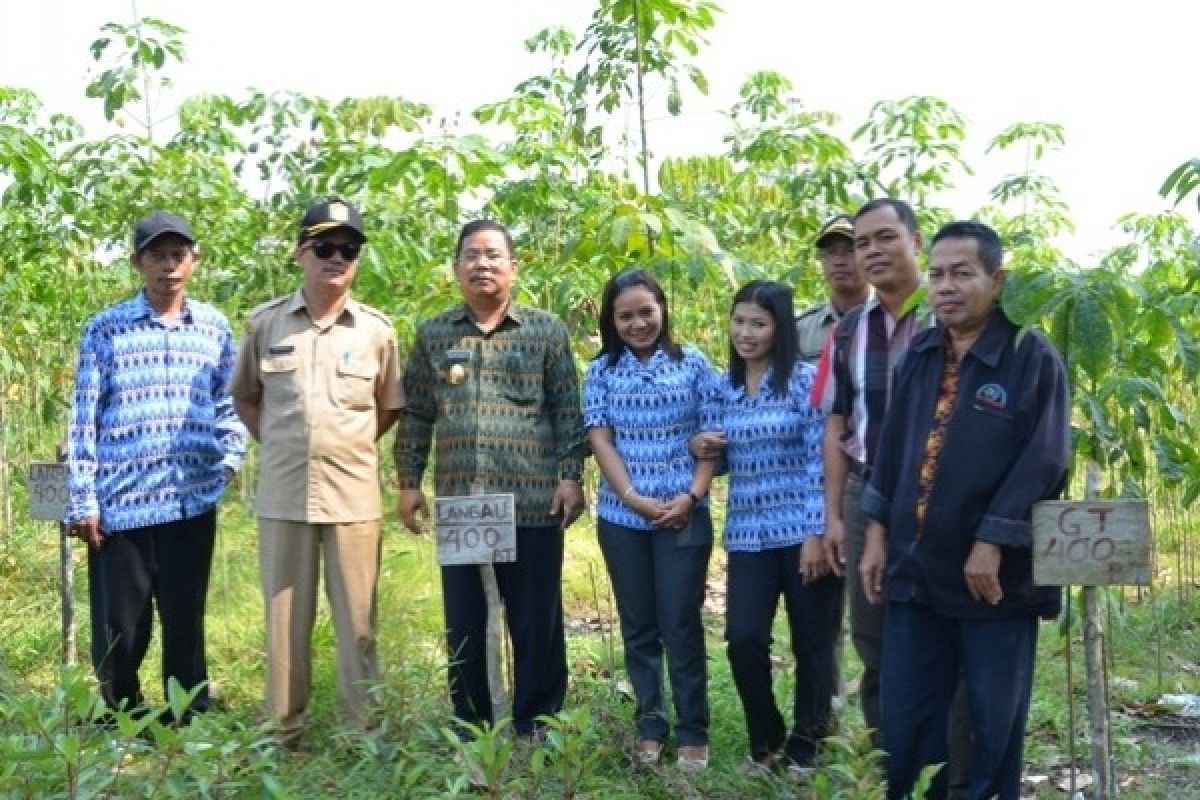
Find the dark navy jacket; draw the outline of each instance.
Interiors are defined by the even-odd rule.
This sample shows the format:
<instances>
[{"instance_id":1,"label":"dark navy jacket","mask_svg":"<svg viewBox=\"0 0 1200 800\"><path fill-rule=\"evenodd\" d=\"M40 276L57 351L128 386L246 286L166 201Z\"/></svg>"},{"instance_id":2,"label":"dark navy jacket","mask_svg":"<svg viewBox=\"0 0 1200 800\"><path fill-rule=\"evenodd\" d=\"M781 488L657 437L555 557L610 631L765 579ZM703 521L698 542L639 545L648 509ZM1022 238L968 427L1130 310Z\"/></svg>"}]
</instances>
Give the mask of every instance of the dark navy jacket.
<instances>
[{"instance_id":1,"label":"dark navy jacket","mask_svg":"<svg viewBox=\"0 0 1200 800\"><path fill-rule=\"evenodd\" d=\"M923 532L917 541L915 512L920 468L941 380L946 353L945 330L940 326L920 332L897 370L871 480L863 495L863 512L887 527L887 600L926 603L945 616L966 619L987 619L1029 614L1052 616L1058 612L1060 592L1056 587L1034 587L1032 580L1032 506L1038 501L1058 497L1064 487L1070 455L1070 405L1063 363L1054 348L1036 331L1021 332L998 308L961 363L959 390L936 471ZM999 575L1004 597L997 606L974 600L969 593L962 569L976 540L994 543L1003 549Z\"/></svg>"}]
</instances>

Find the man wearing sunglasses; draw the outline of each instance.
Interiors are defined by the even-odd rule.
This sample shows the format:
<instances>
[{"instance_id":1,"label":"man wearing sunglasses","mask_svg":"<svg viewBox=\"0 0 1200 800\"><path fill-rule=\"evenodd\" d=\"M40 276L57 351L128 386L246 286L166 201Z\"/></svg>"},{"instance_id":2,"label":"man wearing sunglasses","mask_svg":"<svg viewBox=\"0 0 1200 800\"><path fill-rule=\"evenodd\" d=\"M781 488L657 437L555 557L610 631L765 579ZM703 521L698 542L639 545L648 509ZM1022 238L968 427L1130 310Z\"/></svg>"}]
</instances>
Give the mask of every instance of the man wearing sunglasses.
<instances>
[{"instance_id":1,"label":"man wearing sunglasses","mask_svg":"<svg viewBox=\"0 0 1200 800\"><path fill-rule=\"evenodd\" d=\"M378 677L375 636L376 583L379 565L381 508L376 443L394 423L403 401L392 322L385 315L349 297L365 238L361 214L344 201L333 199L313 204L303 218L294 255L303 272L303 287L252 311L231 389L236 410L260 446L260 476L258 489L259 547L267 631L266 714L278 725L277 741L293 746L303 730L311 683L311 635L315 617L319 564L324 558L326 590L337 638L338 694L344 721L362 729L369 721L368 685Z\"/></svg>"}]
</instances>

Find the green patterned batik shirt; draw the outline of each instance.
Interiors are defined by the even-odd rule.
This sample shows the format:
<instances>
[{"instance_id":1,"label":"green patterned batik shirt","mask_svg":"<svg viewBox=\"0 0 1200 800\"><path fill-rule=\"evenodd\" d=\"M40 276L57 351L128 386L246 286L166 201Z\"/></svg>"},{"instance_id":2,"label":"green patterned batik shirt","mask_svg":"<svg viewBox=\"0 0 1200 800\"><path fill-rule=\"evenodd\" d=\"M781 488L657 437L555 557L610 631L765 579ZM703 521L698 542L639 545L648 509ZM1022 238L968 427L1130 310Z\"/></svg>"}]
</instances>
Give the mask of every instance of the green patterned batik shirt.
<instances>
[{"instance_id":1,"label":"green patterned batik shirt","mask_svg":"<svg viewBox=\"0 0 1200 800\"><path fill-rule=\"evenodd\" d=\"M394 450L400 489L419 488L436 430L435 487L439 496L479 493L514 493L518 526L549 526L559 522L548 513L560 478L580 479L585 448L576 369L565 324L555 315L513 304L497 329L483 334L464 304L421 324L408 360L404 380L406 404L397 428Z\"/></svg>"}]
</instances>

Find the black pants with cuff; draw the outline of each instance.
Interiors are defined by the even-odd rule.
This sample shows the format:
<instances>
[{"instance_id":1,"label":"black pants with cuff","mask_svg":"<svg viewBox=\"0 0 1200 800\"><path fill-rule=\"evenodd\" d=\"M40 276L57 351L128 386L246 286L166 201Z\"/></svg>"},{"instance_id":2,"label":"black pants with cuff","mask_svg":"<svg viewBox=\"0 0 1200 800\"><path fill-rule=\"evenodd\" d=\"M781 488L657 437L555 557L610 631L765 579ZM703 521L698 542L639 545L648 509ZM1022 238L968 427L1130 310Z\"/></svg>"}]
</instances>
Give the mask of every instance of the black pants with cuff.
<instances>
[{"instance_id":1,"label":"black pants with cuff","mask_svg":"<svg viewBox=\"0 0 1200 800\"><path fill-rule=\"evenodd\" d=\"M136 709L145 705L138 674L152 636L154 614L156 606L162 629L162 672L164 688L173 676L187 691L208 680L204 639L204 620L207 590L215 539L216 509L188 519L108 534L100 551L88 550L88 568L92 634L91 657L105 703L112 708ZM206 685L194 699L190 712L207 711L210 696Z\"/></svg>"},{"instance_id":2,"label":"black pants with cuff","mask_svg":"<svg viewBox=\"0 0 1200 800\"><path fill-rule=\"evenodd\" d=\"M564 550L564 532L558 527L517 527L517 561L493 565L512 644L513 664L512 723L517 735L531 735L539 726L537 716L554 714L561 710L567 687L567 668L561 592L561 580ZM473 724L495 723L487 669L487 598L478 565L442 566L443 599L450 664L449 673L451 696L456 719Z\"/></svg>"},{"instance_id":3,"label":"black pants with cuff","mask_svg":"<svg viewBox=\"0 0 1200 800\"><path fill-rule=\"evenodd\" d=\"M841 613L843 580L829 574L805 586L800 571L800 545L756 552L733 552L728 555L726 629L727 650L734 681L744 708L752 759L761 763L781 752L795 765L806 768L813 763L820 740L831 733L832 699L836 686L835 621ZM790 734L773 695L771 661L772 627L780 595L784 599L795 666L793 701L793 726Z\"/></svg>"}]
</instances>

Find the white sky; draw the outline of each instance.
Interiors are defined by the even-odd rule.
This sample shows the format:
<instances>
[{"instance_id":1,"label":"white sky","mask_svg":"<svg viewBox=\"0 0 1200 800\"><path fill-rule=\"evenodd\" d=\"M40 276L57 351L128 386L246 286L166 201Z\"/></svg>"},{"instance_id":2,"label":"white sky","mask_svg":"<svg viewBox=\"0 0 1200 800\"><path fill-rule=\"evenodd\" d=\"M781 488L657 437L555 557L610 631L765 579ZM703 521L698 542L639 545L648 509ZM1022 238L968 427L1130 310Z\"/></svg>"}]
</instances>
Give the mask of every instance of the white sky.
<instances>
[{"instance_id":1,"label":"white sky","mask_svg":"<svg viewBox=\"0 0 1200 800\"><path fill-rule=\"evenodd\" d=\"M744 77L757 69L772 69L789 76L806 108L837 111L846 120L846 133L864 119L874 101L928 93L948 101L969 120L966 160L978 171L949 202L964 214L987 201L987 189L1006 173L1022 170L1022 161L982 157L989 138L1017 121L1055 121L1066 126L1067 146L1042 166L1062 186L1079 232L1061 244L1079 260L1120 240L1112 225L1126 211L1153 212L1170 206L1156 192L1175 165L1200 154L1200 114L1194 87L1200 3L1192 0L1009 0L1000 4L950 0L807 2L803 0L723 0L724 11L698 61L713 87L708 97L688 96L682 119L667 119L659 97L650 131L652 147L659 156L719 151L727 126L718 112L729 108ZM514 84L542 69L543 62L524 53L523 38L548 25L564 25L581 34L593 9L589 0L444 0L434 3L409 0L280 0L138 0L136 10L186 27L187 62L172 69L176 87L164 100L164 113L188 95L204 92L240 95L245 88L288 89L329 96L389 94L430 103L444 116L508 96ZM83 97L92 63L88 47L106 20L131 21L131 0L0 0L8 40L0 52L0 84L31 87L49 109L75 114L96 134L105 130L99 102ZM1193 199L1182 206L1200 227Z\"/></svg>"}]
</instances>

